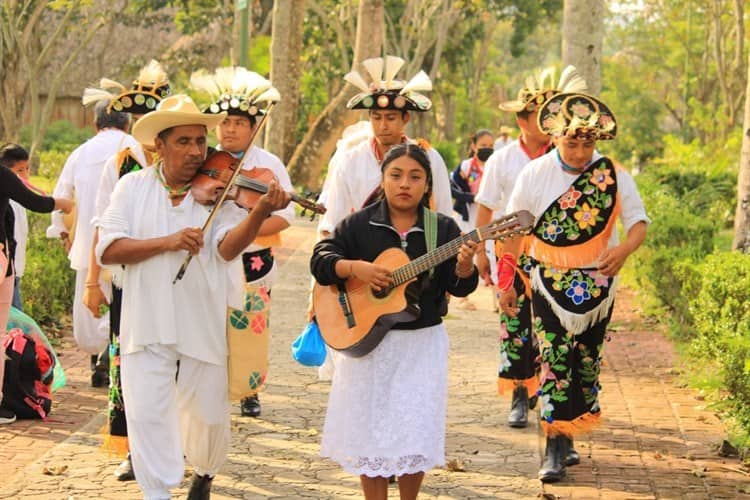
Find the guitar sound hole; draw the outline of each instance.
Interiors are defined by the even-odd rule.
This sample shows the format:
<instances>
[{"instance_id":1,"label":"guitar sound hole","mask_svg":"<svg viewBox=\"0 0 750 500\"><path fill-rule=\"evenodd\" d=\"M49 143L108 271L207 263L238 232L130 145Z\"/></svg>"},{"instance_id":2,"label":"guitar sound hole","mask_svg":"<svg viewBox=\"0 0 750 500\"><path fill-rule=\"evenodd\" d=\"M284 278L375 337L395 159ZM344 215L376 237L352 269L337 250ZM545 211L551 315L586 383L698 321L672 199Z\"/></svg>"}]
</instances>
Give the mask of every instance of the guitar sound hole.
<instances>
[{"instance_id":1,"label":"guitar sound hole","mask_svg":"<svg viewBox=\"0 0 750 500\"><path fill-rule=\"evenodd\" d=\"M382 299L388 296L391 290L392 289L387 287L382 289L379 291L375 291L373 288L372 292L375 297L379 299Z\"/></svg>"}]
</instances>

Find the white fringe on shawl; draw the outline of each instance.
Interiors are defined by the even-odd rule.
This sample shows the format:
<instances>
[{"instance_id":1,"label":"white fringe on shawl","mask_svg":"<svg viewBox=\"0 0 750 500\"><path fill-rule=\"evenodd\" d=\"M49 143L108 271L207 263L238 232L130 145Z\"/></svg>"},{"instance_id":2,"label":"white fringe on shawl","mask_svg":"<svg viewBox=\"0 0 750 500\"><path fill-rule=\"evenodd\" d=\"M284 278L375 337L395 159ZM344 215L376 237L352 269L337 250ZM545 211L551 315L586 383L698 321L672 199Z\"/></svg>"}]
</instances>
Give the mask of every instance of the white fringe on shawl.
<instances>
[{"instance_id":1,"label":"white fringe on shawl","mask_svg":"<svg viewBox=\"0 0 750 500\"><path fill-rule=\"evenodd\" d=\"M614 301L617 285L619 281L619 277L615 277L609 289L608 296L597 306L593 309L583 314L573 313L563 308L552 296L546 288L541 277L541 266L535 266L531 275L531 282L533 291L543 296L550 306L564 328L575 335L582 333L591 326L606 318L610 308Z\"/></svg>"}]
</instances>

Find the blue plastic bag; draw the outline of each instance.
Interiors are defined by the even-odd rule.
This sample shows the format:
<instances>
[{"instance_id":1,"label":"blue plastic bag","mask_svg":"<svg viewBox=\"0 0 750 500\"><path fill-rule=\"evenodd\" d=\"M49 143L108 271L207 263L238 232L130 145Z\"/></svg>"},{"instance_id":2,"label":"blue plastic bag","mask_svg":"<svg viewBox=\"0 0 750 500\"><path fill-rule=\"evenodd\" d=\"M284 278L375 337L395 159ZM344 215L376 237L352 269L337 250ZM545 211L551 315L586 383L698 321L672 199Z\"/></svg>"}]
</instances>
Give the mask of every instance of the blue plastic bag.
<instances>
[{"instance_id":1,"label":"blue plastic bag","mask_svg":"<svg viewBox=\"0 0 750 500\"><path fill-rule=\"evenodd\" d=\"M320 366L324 363L326 356L326 346L319 329L317 322L314 320L307 324L300 335L296 338L291 347L292 352L292 356L296 361L305 366Z\"/></svg>"}]
</instances>

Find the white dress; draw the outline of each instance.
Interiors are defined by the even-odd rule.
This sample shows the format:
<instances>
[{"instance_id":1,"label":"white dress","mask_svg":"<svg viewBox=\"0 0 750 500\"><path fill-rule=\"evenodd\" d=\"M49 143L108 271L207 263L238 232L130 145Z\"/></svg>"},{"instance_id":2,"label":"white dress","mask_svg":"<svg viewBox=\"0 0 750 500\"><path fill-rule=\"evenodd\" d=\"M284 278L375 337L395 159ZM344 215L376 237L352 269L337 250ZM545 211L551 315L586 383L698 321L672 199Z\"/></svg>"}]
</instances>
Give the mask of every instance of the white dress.
<instances>
[{"instance_id":1,"label":"white dress","mask_svg":"<svg viewBox=\"0 0 750 500\"><path fill-rule=\"evenodd\" d=\"M334 353L336 369L333 379L323 433L321 455L339 463L346 472L357 475L389 477L428 471L432 468L443 464L445 459L445 434L447 403L447 361L449 342L444 324L415 330L391 330L374 350L361 358L348 357L338 352Z\"/></svg>"}]
</instances>

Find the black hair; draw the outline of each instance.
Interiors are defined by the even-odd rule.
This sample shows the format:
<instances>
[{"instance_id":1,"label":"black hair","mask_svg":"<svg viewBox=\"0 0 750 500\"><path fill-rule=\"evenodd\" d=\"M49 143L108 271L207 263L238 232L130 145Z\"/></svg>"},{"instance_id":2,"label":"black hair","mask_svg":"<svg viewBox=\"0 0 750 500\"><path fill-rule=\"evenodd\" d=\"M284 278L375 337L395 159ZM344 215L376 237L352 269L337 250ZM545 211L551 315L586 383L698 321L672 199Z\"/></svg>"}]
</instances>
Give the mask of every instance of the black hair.
<instances>
[{"instance_id":1,"label":"black hair","mask_svg":"<svg viewBox=\"0 0 750 500\"><path fill-rule=\"evenodd\" d=\"M95 119L95 125L98 130L106 128L115 128L123 131L127 131L130 121L130 114L125 112L120 112L108 109L109 103L104 100L97 102L94 109Z\"/></svg>"},{"instance_id":2,"label":"black hair","mask_svg":"<svg viewBox=\"0 0 750 500\"><path fill-rule=\"evenodd\" d=\"M476 152L472 152L471 147L477 143L482 137L487 136L494 138L494 134L490 130L486 129L478 129L470 138L469 148L468 153L470 157Z\"/></svg>"},{"instance_id":3,"label":"black hair","mask_svg":"<svg viewBox=\"0 0 750 500\"><path fill-rule=\"evenodd\" d=\"M400 111L402 119L409 113L409 110L401 110L390 108L386 108L382 109L372 109L368 110L368 116L370 116L371 115L373 111L379 111L383 112L388 111Z\"/></svg>"},{"instance_id":4,"label":"black hair","mask_svg":"<svg viewBox=\"0 0 750 500\"><path fill-rule=\"evenodd\" d=\"M157 137L162 141L166 143L168 137L172 132L174 128L175 127L170 127L160 131L157 135Z\"/></svg>"},{"instance_id":5,"label":"black hair","mask_svg":"<svg viewBox=\"0 0 750 500\"><path fill-rule=\"evenodd\" d=\"M426 151L418 145L414 144L406 143L397 145L388 150L381 163L381 173L384 173L387 166L392 162L399 158L406 156L414 160L425 170L427 189L421 201L424 206L429 206L429 202L432 189L432 172L429 158Z\"/></svg>"},{"instance_id":6,"label":"black hair","mask_svg":"<svg viewBox=\"0 0 750 500\"><path fill-rule=\"evenodd\" d=\"M11 169L17 163L21 161L29 161L29 154L22 146L12 143L8 143L0 147L0 166Z\"/></svg>"},{"instance_id":7,"label":"black hair","mask_svg":"<svg viewBox=\"0 0 750 500\"><path fill-rule=\"evenodd\" d=\"M520 111L516 112L516 117L520 119L527 120L533 111L534 110L530 111L525 108Z\"/></svg>"}]
</instances>

